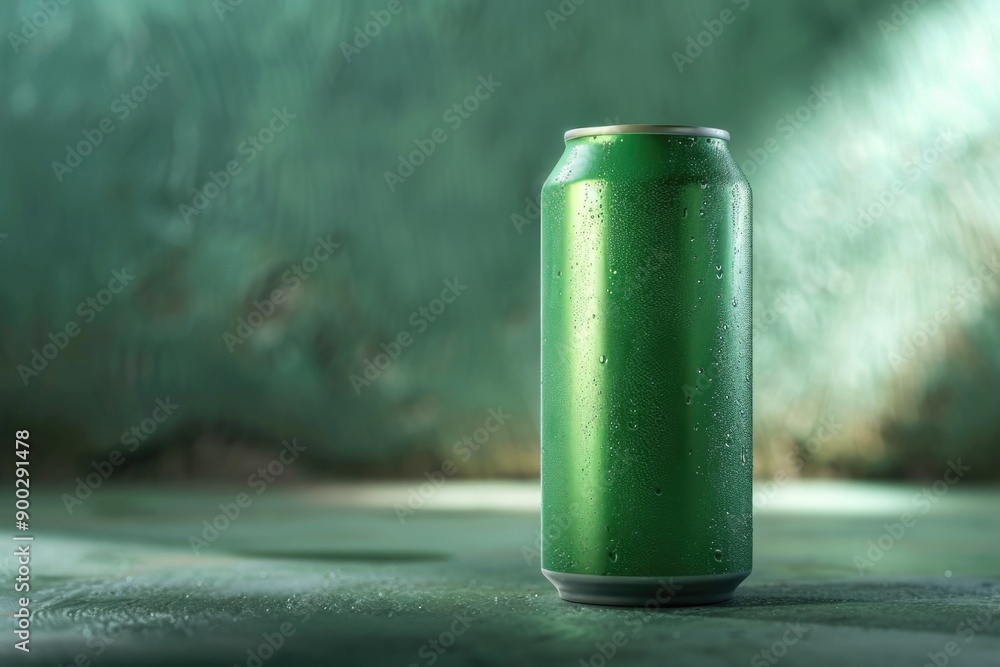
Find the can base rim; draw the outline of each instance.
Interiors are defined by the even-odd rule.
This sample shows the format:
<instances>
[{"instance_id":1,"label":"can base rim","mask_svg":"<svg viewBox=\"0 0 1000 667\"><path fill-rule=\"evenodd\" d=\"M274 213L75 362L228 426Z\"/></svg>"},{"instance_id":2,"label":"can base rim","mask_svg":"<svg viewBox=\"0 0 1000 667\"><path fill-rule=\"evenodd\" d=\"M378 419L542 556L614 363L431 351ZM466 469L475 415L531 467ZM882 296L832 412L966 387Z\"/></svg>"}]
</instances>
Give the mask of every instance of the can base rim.
<instances>
[{"instance_id":1,"label":"can base rim","mask_svg":"<svg viewBox=\"0 0 1000 667\"><path fill-rule=\"evenodd\" d=\"M750 570L723 574L673 577L615 576L587 575L553 572L542 568L543 575L553 583L562 599L576 603L613 606L647 606L651 602L657 607L695 606L722 603L732 599L736 588L750 574Z\"/></svg>"}]
</instances>

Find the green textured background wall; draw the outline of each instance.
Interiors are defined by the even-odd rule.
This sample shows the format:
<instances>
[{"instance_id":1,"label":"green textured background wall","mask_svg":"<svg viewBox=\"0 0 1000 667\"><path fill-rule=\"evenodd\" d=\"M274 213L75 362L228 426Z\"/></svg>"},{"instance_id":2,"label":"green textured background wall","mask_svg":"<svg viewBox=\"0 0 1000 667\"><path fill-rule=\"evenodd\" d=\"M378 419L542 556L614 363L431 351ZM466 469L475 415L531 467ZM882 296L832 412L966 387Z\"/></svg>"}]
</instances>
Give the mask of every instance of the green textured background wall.
<instances>
[{"instance_id":1,"label":"green textured background wall","mask_svg":"<svg viewBox=\"0 0 1000 667\"><path fill-rule=\"evenodd\" d=\"M317 475L418 475L454 455L453 447L500 407L512 417L459 471L464 475L537 475L539 235L533 202L569 127L620 122L670 122L725 127L755 189L755 443L758 473L936 476L943 459L962 455L979 478L1000 476L1000 344L996 252L1000 240L997 135L1000 8L984 0L900 4L881 0L655 2L402 0L399 14L383 14L387 1L56 2L8 2L0 11L6 43L0 51L0 420L4 431L31 425L46 475L73 477L141 429L124 467L139 476L241 477L290 437L308 444L308 470ZM247 340L226 338L278 287L288 297ZM368 386L351 381L401 332L413 340ZM385 177L438 128L446 138L403 182ZM91 321L86 299L99 297L117 270L136 275ZM286 274L317 250L317 239L340 246L299 284ZM447 281L459 283L459 295L434 322L415 313L439 296ZM467 118L447 113L485 80L497 83ZM50 361L31 358L71 323L81 328ZM141 425L167 397L179 407L147 436ZM261 151L244 141L270 125L280 129ZM72 167L67 146L97 144ZM361 38L375 11L387 23ZM220 177L231 161L240 173Z\"/></svg>"}]
</instances>

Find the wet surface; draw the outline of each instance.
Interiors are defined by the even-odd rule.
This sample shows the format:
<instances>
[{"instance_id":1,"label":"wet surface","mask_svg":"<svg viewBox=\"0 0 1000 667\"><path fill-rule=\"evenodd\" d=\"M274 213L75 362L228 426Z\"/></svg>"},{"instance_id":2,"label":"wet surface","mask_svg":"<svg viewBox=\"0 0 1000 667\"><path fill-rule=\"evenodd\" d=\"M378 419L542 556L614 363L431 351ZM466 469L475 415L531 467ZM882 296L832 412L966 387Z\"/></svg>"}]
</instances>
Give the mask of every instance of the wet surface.
<instances>
[{"instance_id":1,"label":"wet surface","mask_svg":"<svg viewBox=\"0 0 1000 667\"><path fill-rule=\"evenodd\" d=\"M61 489L35 493L31 601L33 614L30 657L14 651L10 629L15 601L10 586L0 595L5 639L0 654L18 664L169 665L383 664L406 665L587 665L737 664L834 665L923 665L942 655L955 665L994 665L1000 652L1000 491L954 488L923 511L912 501L921 488L851 484L788 484L757 502L754 572L729 603L706 607L649 610L596 607L563 602L539 572L537 494L535 485L450 483L401 521L396 503L406 508L408 486L272 489L259 496L213 538L203 521L226 525L216 518L240 490L101 488L70 516L59 499ZM14 580L15 559L0 560L5 580ZM901 533L894 525L907 510L916 518ZM461 510L466 498L476 498L473 510Z\"/></svg>"}]
</instances>

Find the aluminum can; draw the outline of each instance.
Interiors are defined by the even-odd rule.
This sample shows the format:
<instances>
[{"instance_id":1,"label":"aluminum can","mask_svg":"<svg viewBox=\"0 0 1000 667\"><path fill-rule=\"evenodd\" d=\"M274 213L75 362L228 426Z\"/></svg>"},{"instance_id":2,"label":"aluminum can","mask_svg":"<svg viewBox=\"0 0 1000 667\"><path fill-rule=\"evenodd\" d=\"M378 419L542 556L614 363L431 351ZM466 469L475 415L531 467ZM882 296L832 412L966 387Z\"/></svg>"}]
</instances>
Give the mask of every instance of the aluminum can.
<instances>
[{"instance_id":1,"label":"aluminum can","mask_svg":"<svg viewBox=\"0 0 1000 667\"><path fill-rule=\"evenodd\" d=\"M750 186L730 152L728 132L698 126L620 125L572 130L565 134L565 152L543 186L541 197L541 412L542 570L565 600L590 604L661 606L709 604L729 600L752 567L752 202Z\"/></svg>"}]
</instances>

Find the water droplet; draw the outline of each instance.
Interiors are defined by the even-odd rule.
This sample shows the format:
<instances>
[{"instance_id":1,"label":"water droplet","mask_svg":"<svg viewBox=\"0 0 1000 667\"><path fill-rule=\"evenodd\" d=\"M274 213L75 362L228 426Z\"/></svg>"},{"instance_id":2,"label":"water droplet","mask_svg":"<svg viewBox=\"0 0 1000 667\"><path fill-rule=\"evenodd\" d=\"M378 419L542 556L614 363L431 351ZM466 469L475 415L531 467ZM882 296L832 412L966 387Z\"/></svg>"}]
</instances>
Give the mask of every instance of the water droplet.
<instances>
[{"instance_id":1,"label":"water droplet","mask_svg":"<svg viewBox=\"0 0 1000 667\"><path fill-rule=\"evenodd\" d=\"M732 299L731 304L732 302L733 307L736 307L737 305L737 301L735 297L735 295Z\"/></svg>"},{"instance_id":2,"label":"water droplet","mask_svg":"<svg viewBox=\"0 0 1000 667\"><path fill-rule=\"evenodd\" d=\"M947 570L944 572L944 576L947 578L951 578L952 576L952 572L951 570Z\"/></svg>"},{"instance_id":3,"label":"water droplet","mask_svg":"<svg viewBox=\"0 0 1000 667\"><path fill-rule=\"evenodd\" d=\"M716 549L713 554L714 557L716 561L721 562L723 557L723 553L720 549Z\"/></svg>"},{"instance_id":4,"label":"water droplet","mask_svg":"<svg viewBox=\"0 0 1000 667\"><path fill-rule=\"evenodd\" d=\"M562 275L562 271L558 271L557 274L557 276L561 277Z\"/></svg>"},{"instance_id":5,"label":"water droplet","mask_svg":"<svg viewBox=\"0 0 1000 667\"><path fill-rule=\"evenodd\" d=\"M612 551L608 554L610 560L613 562L616 562L618 557L616 552Z\"/></svg>"},{"instance_id":6,"label":"water droplet","mask_svg":"<svg viewBox=\"0 0 1000 667\"><path fill-rule=\"evenodd\" d=\"M704 372L704 369L700 367L697 371L700 375L701 374Z\"/></svg>"},{"instance_id":7,"label":"water droplet","mask_svg":"<svg viewBox=\"0 0 1000 667\"><path fill-rule=\"evenodd\" d=\"M604 365L607 361L607 357L603 355L602 354L599 358L599 362Z\"/></svg>"},{"instance_id":8,"label":"water droplet","mask_svg":"<svg viewBox=\"0 0 1000 667\"><path fill-rule=\"evenodd\" d=\"M658 487L654 489L654 493L658 496L662 494L662 489Z\"/></svg>"},{"instance_id":9,"label":"water droplet","mask_svg":"<svg viewBox=\"0 0 1000 667\"><path fill-rule=\"evenodd\" d=\"M688 209L686 206L683 210L683 215L681 216L685 219L687 218L688 214ZM692 239L693 241L693 236Z\"/></svg>"}]
</instances>

